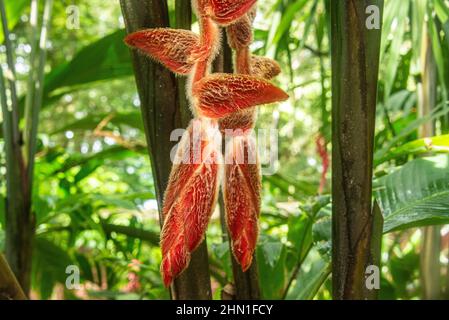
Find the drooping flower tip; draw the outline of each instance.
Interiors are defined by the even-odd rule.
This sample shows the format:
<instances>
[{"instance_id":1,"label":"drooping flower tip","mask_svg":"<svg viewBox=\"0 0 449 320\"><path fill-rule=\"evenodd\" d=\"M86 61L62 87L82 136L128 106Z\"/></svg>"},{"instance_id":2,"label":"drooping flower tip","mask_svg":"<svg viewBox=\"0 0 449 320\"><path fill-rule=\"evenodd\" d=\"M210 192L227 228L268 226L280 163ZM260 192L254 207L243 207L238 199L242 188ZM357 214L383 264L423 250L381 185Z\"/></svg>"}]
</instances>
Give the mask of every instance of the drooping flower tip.
<instances>
[{"instance_id":1,"label":"drooping flower tip","mask_svg":"<svg viewBox=\"0 0 449 320\"><path fill-rule=\"evenodd\" d=\"M190 73L193 67L194 62L190 60L192 51L198 47L199 43L199 36L192 32L185 30L179 30L166 28L151 29L143 30L132 33L125 37L124 41L129 46L137 49L148 56L162 64L171 71L175 73L184 75Z\"/></svg>"}]
</instances>

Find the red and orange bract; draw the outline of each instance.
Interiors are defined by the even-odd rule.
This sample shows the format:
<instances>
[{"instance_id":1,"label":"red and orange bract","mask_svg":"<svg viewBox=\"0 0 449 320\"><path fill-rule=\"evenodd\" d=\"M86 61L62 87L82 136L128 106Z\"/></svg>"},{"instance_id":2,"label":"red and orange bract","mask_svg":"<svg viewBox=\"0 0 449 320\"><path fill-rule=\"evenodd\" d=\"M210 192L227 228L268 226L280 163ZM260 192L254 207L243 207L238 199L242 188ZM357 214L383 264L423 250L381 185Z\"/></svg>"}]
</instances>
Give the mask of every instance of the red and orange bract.
<instances>
[{"instance_id":1,"label":"red and orange bract","mask_svg":"<svg viewBox=\"0 0 449 320\"><path fill-rule=\"evenodd\" d=\"M183 271L187 266L190 259L190 253L197 248L202 241L211 215L216 203L219 184L219 173L221 161L221 145L215 142L222 139L217 127L213 129L201 120L193 120L181 140L169 180L168 186L165 194L163 210L164 224L161 236L161 243L163 258L161 267L164 283L167 287L172 282L173 278ZM198 137L194 137L193 128L196 124L200 129ZM197 140L200 147L196 156Z\"/></svg>"},{"instance_id":2,"label":"red and orange bract","mask_svg":"<svg viewBox=\"0 0 449 320\"><path fill-rule=\"evenodd\" d=\"M247 75L235 75L215 73L197 82L193 88L193 95L195 103L202 115L212 118L220 118L240 110L260 105L286 100L289 96L282 90L263 79Z\"/></svg>"},{"instance_id":3,"label":"red and orange bract","mask_svg":"<svg viewBox=\"0 0 449 320\"><path fill-rule=\"evenodd\" d=\"M225 157L226 161L223 188L226 217L226 220L232 241L232 245L233 253L236 259L241 265L243 271L246 271L251 265L254 250L256 246L258 234L258 220L260 212L260 196L261 186L260 167L259 160L257 156L255 141L251 135L241 135L233 138L227 146Z\"/></svg>"},{"instance_id":4,"label":"red and orange bract","mask_svg":"<svg viewBox=\"0 0 449 320\"><path fill-rule=\"evenodd\" d=\"M247 13L256 2L258 0L209 0L212 9L213 15L213 19L218 23L222 25L226 25L231 23L239 19Z\"/></svg>"}]
</instances>

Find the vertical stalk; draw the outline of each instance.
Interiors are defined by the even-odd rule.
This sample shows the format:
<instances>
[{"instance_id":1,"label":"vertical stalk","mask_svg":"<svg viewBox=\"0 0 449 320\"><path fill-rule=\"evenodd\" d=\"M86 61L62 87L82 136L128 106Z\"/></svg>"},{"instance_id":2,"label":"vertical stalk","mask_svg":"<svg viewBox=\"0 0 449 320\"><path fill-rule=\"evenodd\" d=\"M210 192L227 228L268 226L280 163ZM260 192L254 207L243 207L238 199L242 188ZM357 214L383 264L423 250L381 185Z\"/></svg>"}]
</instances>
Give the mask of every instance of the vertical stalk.
<instances>
[{"instance_id":1,"label":"vertical stalk","mask_svg":"<svg viewBox=\"0 0 449 320\"><path fill-rule=\"evenodd\" d=\"M169 139L173 129L183 128L183 119L180 107L178 91L179 85L175 76L163 67L136 52L132 52L132 57L135 73L136 82L141 102L141 110L144 123L145 131L155 184L161 226L163 222L162 211L163 197L167 184L172 164L170 158L170 153L176 142ZM174 282L171 288L171 294L174 299L211 299L211 289L209 271L209 266L206 240L193 252L189 266ZM130 33L144 28L165 27L169 25L167 2L159 0L120 0L122 11L125 21L127 33Z\"/></svg>"},{"instance_id":2,"label":"vertical stalk","mask_svg":"<svg viewBox=\"0 0 449 320\"><path fill-rule=\"evenodd\" d=\"M30 44L31 48L30 59L30 70L28 75L27 88L27 93L25 101L25 127L24 131L25 133L24 140L25 146L25 150L30 150L29 146L30 144L32 127L33 111L33 104L35 92L35 83L36 79L35 72L36 61L36 57L38 42L37 33L38 35L38 0L31 0L30 19L30 24L29 28L28 37ZM30 159L30 155L25 151L26 162L29 163Z\"/></svg>"},{"instance_id":3,"label":"vertical stalk","mask_svg":"<svg viewBox=\"0 0 449 320\"><path fill-rule=\"evenodd\" d=\"M15 66L13 56L13 51L12 44L10 39L10 35L5 7L4 0L0 0L0 14L2 22L2 27L3 31L6 50L6 54L8 70L6 75L9 83L10 89L12 116L12 126L14 142L15 141L19 142L20 138L19 131L19 119L18 102L16 89Z\"/></svg>"},{"instance_id":4,"label":"vertical stalk","mask_svg":"<svg viewBox=\"0 0 449 320\"><path fill-rule=\"evenodd\" d=\"M34 85L34 90L26 93L33 96L26 101L32 100L29 112L29 118L26 118L26 122L29 126L29 132L26 132L28 145L27 146L27 157L28 161L27 168L27 175L30 197L32 197L32 190L34 170L35 156L36 150L39 119L39 115L42 104L42 100L44 80L44 75L47 52L47 41L50 24L51 15L53 3L53 0L45 0L43 19L41 30L39 44L39 57L37 67L36 81ZM31 58L31 63L34 62L32 53Z\"/></svg>"},{"instance_id":5,"label":"vertical stalk","mask_svg":"<svg viewBox=\"0 0 449 320\"><path fill-rule=\"evenodd\" d=\"M440 286L441 274L440 257L441 247L440 226L430 226L422 229L422 238L420 258L422 293L424 299L437 299L441 297L441 284ZM432 47L432 42L427 25L428 21L423 24L422 35L421 60L421 76L422 82L418 85L419 95L419 116L424 117L432 112L436 105L437 99L437 68ZM435 135L435 125L433 121L428 121L420 127L419 132L420 137L429 137Z\"/></svg>"},{"instance_id":6,"label":"vertical stalk","mask_svg":"<svg viewBox=\"0 0 449 320\"><path fill-rule=\"evenodd\" d=\"M332 195L333 200L332 217L332 265L333 295L334 299L367 299L370 295L365 285L365 271L371 260L372 237L374 217L372 209L372 178L373 146L379 62L383 0L331 0L331 35L332 69ZM378 10L373 17L377 19L379 28L368 29L366 21L372 15L367 13L367 8L371 4Z\"/></svg>"},{"instance_id":7,"label":"vertical stalk","mask_svg":"<svg viewBox=\"0 0 449 320\"><path fill-rule=\"evenodd\" d=\"M25 292L28 292L30 284L32 245L32 238L34 231L34 223L30 218L30 210L31 206L27 191L27 185L26 169L21 148L22 144L19 127L19 116L12 43L10 39L6 14L3 0L0 0L0 12L5 40L6 53L8 69L7 76L9 86L11 106L8 106L6 95L6 88L3 78L3 72L0 72L0 82L1 100L4 123L6 161L6 172L7 185L5 225L6 237L5 241L6 257L13 272Z\"/></svg>"}]
</instances>

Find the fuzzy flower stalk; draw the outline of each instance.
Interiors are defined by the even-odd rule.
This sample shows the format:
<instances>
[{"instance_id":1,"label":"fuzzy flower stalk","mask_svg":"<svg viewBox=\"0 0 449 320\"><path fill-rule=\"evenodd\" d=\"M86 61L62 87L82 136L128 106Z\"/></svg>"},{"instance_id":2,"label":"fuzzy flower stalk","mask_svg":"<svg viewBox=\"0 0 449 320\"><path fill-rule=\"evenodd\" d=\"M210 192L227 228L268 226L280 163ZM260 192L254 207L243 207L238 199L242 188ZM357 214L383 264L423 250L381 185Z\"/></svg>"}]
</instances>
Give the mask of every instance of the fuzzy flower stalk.
<instances>
[{"instance_id":1,"label":"fuzzy flower stalk","mask_svg":"<svg viewBox=\"0 0 449 320\"><path fill-rule=\"evenodd\" d=\"M194 117L178 145L162 208L164 222L161 234L162 263L161 268L164 283L167 287L188 266L191 254L203 241L209 220L216 205L219 186L223 188L226 216L234 256L245 272L250 267L257 241L261 186L260 165L254 139L250 134L256 121L255 106L286 100L289 95L268 81L281 72L278 64L273 60L251 55L249 47L253 39L252 23L255 16L255 0L192 0L192 6L198 18L200 29L199 35L190 31L165 28L142 30L129 35L124 39L128 45L140 51L178 75L188 76L187 94ZM220 28L226 28L228 41L235 54L235 74L210 73L211 63L220 50ZM231 135L232 139L227 142L225 156L221 152L222 134Z\"/></svg>"}]
</instances>

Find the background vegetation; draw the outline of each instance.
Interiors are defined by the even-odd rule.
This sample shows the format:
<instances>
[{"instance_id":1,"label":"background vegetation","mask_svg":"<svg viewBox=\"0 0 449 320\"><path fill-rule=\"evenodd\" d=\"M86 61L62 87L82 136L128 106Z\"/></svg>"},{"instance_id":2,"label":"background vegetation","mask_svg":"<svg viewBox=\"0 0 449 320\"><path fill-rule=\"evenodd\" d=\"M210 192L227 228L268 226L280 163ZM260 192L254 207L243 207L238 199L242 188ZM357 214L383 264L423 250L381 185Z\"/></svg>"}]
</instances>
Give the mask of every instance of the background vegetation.
<instances>
[{"instance_id":1,"label":"background vegetation","mask_svg":"<svg viewBox=\"0 0 449 320\"><path fill-rule=\"evenodd\" d=\"M125 25L119 1L82 0L70 1L38 1L38 23L34 28L29 24L33 14L29 0L3 1L8 23L10 46L1 32L0 60L3 70L0 151L0 250L10 257L18 252L7 252L8 237L15 238L8 225L24 226L13 222L8 209L18 202L17 194L28 195L30 209L25 219L29 222L31 273L18 277L24 288L30 287L32 299L168 299L170 293L163 287L159 272L161 256L158 244L159 226L156 195L130 53L123 43ZM449 104L449 4L447 0L385 0L382 32L378 99L374 145L374 196L384 216L381 261L381 286L379 298L386 299L449 298L449 228L443 224L449 223ZM279 157L277 174L263 177L261 232L257 254L257 268L262 297L269 299L328 299L332 298L330 171L325 172L325 179L320 186L324 164L329 163L331 134L330 0L259 0L253 52L279 60L283 71L277 83L289 92L291 100L278 106L265 106L260 109L258 127L279 129ZM221 298L223 289L233 278L229 248L217 208L208 230L207 239L213 298ZM7 183L20 181L8 177L20 161L9 156L8 148L14 145L14 109L22 136L17 136L27 164L35 158L34 169L25 181L32 192L12 193L14 183L7 189ZM80 266L82 288L72 291L65 287L68 265ZM79 10L79 28L69 28L67 22L73 14L66 8L75 4ZM179 23L174 1L168 0L170 25ZM45 4L49 23L47 40L42 43ZM441 225L433 230L420 227ZM193 19L192 30L199 28ZM28 110L40 110L36 115Z\"/></svg>"}]
</instances>

